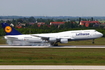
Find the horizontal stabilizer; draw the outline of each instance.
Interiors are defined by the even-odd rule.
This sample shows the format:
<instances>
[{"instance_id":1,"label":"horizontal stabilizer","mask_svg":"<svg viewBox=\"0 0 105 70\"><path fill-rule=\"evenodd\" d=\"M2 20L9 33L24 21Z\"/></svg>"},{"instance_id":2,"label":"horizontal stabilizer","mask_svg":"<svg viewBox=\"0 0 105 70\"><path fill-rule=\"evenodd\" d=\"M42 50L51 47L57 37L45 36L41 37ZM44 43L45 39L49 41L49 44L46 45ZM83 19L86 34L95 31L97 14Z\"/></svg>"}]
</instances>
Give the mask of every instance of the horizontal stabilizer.
<instances>
[{"instance_id":1,"label":"horizontal stabilizer","mask_svg":"<svg viewBox=\"0 0 105 70\"><path fill-rule=\"evenodd\" d=\"M7 39L12 40L18 40L18 38L12 37L7 37Z\"/></svg>"}]
</instances>

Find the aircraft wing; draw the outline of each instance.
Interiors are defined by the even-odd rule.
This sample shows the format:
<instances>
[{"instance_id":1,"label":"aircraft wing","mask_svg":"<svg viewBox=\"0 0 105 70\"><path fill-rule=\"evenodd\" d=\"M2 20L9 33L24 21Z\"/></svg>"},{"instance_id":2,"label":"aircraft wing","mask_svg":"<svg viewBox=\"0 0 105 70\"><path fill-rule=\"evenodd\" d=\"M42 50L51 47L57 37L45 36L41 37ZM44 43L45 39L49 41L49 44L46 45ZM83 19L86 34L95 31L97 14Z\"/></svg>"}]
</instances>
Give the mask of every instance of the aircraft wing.
<instances>
[{"instance_id":1,"label":"aircraft wing","mask_svg":"<svg viewBox=\"0 0 105 70\"><path fill-rule=\"evenodd\" d=\"M50 38L48 37L40 36L36 35L32 35L30 36L39 37L44 40L48 40Z\"/></svg>"},{"instance_id":2,"label":"aircraft wing","mask_svg":"<svg viewBox=\"0 0 105 70\"><path fill-rule=\"evenodd\" d=\"M49 42L59 42L64 43L68 43L68 38L62 38L50 37L42 36L38 35L40 36L36 35L32 35L32 36L36 37L40 37L42 40L47 40Z\"/></svg>"}]
</instances>

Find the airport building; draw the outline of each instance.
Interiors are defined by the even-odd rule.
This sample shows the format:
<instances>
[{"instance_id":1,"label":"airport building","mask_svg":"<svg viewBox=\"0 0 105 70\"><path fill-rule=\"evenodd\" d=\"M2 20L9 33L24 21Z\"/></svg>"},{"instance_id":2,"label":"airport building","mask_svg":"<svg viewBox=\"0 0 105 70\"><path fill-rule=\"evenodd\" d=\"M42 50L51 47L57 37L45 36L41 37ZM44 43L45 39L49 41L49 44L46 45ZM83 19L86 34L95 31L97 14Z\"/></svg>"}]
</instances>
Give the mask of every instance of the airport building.
<instances>
[{"instance_id":1,"label":"airport building","mask_svg":"<svg viewBox=\"0 0 105 70\"><path fill-rule=\"evenodd\" d=\"M98 25L102 24L98 21L82 21L81 20L80 25L86 26L84 27L89 27L90 24Z\"/></svg>"}]
</instances>

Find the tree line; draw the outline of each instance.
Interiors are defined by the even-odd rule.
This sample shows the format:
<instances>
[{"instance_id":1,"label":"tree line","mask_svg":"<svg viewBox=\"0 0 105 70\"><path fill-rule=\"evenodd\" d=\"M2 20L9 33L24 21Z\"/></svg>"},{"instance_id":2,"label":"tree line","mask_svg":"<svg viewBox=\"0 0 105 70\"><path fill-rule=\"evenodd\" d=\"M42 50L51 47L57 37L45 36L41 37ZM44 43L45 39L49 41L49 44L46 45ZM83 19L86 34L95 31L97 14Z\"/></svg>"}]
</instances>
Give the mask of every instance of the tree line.
<instances>
[{"instance_id":1,"label":"tree line","mask_svg":"<svg viewBox=\"0 0 105 70\"><path fill-rule=\"evenodd\" d=\"M93 25L88 26L90 27L80 26L79 24L81 20L85 20L88 21L89 19L77 18L79 19L71 19L73 20L69 19L52 19L54 18L48 19L44 19L40 18L36 19L33 17L26 18L24 17L25 18L13 19L11 21L9 20L6 21L0 20L0 23L2 23L6 22L10 24L11 23L15 24L14 25L18 24L18 21L20 23L24 23L27 25L23 28L19 28L21 29L14 28L17 30L21 33L24 34L30 34L45 33L52 33L65 31L74 30L79 30L90 29L94 29L98 31L103 33L105 38L105 29L101 27L93 27ZM55 22L53 21L60 22L65 22L65 24L59 26L51 25L53 26L48 26L50 22ZM41 27L37 27L37 25L36 24L32 25L26 24L31 22L36 23L36 21L39 22L45 22L46 24L45 25L41 25ZM0 36L4 36L5 34L4 30L2 28L0 24ZM90 19L90 21L93 21L95 19L91 18Z\"/></svg>"}]
</instances>

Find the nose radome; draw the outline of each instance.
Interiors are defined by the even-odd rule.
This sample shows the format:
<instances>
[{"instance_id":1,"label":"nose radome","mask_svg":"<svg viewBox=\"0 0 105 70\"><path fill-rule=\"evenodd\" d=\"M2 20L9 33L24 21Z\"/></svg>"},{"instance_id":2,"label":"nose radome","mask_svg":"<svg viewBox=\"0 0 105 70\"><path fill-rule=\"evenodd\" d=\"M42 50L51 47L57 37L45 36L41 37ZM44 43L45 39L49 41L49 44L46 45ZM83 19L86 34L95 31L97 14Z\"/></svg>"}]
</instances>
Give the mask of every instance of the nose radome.
<instances>
[{"instance_id":1,"label":"nose radome","mask_svg":"<svg viewBox=\"0 0 105 70\"><path fill-rule=\"evenodd\" d=\"M102 32L101 35L102 36L103 36Z\"/></svg>"},{"instance_id":2,"label":"nose radome","mask_svg":"<svg viewBox=\"0 0 105 70\"><path fill-rule=\"evenodd\" d=\"M103 34L99 32L98 34L99 34L102 38Z\"/></svg>"}]
</instances>

